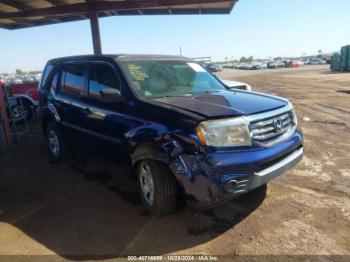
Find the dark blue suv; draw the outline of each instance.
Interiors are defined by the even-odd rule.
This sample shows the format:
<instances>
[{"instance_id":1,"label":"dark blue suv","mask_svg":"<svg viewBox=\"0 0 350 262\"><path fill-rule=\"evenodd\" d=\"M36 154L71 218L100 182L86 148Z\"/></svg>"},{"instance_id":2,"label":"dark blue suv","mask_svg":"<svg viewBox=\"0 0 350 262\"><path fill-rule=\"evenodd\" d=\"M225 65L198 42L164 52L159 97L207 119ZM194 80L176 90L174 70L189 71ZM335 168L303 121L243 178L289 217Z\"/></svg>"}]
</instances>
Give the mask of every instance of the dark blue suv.
<instances>
[{"instance_id":1,"label":"dark blue suv","mask_svg":"<svg viewBox=\"0 0 350 262\"><path fill-rule=\"evenodd\" d=\"M100 145L114 148L116 154L126 155L138 183L142 200L149 213L156 215L164 215L174 210L180 193L188 199L206 205L210 205L233 198L241 194L257 189L294 166L303 156L303 135L297 127L297 119L291 103L285 99L260 93L231 89L193 60L184 57L152 55L96 55L60 58L51 60L46 65L40 85L40 103L43 115L42 125L52 159L56 162L63 156L65 145L71 141L80 141L87 144L97 140Z\"/></svg>"}]
</instances>

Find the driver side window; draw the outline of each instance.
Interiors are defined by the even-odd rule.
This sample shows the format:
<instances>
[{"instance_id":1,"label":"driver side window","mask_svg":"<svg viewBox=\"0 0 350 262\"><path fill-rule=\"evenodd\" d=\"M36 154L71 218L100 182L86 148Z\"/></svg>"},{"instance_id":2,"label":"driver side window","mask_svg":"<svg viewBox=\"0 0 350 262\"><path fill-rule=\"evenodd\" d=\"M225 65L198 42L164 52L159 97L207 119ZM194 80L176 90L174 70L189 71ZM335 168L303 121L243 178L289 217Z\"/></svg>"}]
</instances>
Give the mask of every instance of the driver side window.
<instances>
[{"instance_id":1,"label":"driver side window","mask_svg":"<svg viewBox=\"0 0 350 262\"><path fill-rule=\"evenodd\" d=\"M117 89L117 90L121 91L121 82L119 78L116 74L111 65L100 63L90 64L89 78L88 81L88 95L90 98L94 98L98 99L100 90L102 89L109 88Z\"/></svg>"}]
</instances>

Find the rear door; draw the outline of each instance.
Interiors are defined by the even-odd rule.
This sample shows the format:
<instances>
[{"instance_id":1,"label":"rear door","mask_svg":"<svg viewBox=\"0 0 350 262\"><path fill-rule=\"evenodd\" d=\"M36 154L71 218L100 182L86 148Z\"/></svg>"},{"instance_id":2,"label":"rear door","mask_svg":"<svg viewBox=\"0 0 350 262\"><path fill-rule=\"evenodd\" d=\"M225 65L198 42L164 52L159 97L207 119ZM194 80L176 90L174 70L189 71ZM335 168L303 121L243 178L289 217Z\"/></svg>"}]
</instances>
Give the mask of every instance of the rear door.
<instances>
[{"instance_id":1,"label":"rear door","mask_svg":"<svg viewBox=\"0 0 350 262\"><path fill-rule=\"evenodd\" d=\"M61 119L61 123L65 133L69 135L73 135L79 137L84 128L84 124L87 107L82 100L82 96L85 91L86 82L87 68L86 64L78 62L72 62L70 63L64 63L62 66L61 79L59 87L56 89L54 103L55 103L55 107Z\"/></svg>"}]
</instances>

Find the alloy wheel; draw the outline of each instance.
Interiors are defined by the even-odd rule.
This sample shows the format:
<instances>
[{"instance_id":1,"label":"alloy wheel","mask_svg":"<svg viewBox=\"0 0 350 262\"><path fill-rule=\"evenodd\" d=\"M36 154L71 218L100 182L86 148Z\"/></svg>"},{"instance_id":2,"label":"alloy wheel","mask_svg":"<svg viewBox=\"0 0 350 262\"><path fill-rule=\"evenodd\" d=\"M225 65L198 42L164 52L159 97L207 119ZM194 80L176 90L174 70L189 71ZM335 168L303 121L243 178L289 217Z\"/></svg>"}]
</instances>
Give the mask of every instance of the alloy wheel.
<instances>
[{"instance_id":1,"label":"alloy wheel","mask_svg":"<svg viewBox=\"0 0 350 262\"><path fill-rule=\"evenodd\" d=\"M150 206L153 204L154 198L154 185L153 178L151 174L150 166L147 163L143 162L142 161L139 171L139 180L141 188L142 193L145 200Z\"/></svg>"},{"instance_id":2,"label":"alloy wheel","mask_svg":"<svg viewBox=\"0 0 350 262\"><path fill-rule=\"evenodd\" d=\"M55 131L54 130L50 130L48 136L48 138L49 146L52 152L55 156L58 156L60 151L60 146L59 139Z\"/></svg>"}]
</instances>

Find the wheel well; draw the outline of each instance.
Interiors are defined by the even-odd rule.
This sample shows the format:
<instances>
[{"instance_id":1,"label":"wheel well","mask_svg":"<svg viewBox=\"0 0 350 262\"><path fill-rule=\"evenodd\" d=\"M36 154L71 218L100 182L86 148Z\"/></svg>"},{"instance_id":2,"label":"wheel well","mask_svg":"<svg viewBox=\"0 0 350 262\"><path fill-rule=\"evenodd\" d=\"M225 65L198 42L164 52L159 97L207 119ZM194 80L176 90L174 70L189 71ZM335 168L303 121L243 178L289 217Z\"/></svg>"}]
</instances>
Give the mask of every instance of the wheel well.
<instances>
[{"instance_id":1,"label":"wheel well","mask_svg":"<svg viewBox=\"0 0 350 262\"><path fill-rule=\"evenodd\" d=\"M151 160L159 162L165 165L170 169L169 166L171 160L168 154L158 145L154 142L144 142L136 147L134 151L131 155L131 174L132 178L136 180L137 179L137 175L136 171L138 166L142 160ZM176 178L175 174L170 170L173 175L174 176L181 194L185 193L184 192L184 188L180 181Z\"/></svg>"},{"instance_id":2,"label":"wheel well","mask_svg":"<svg viewBox=\"0 0 350 262\"><path fill-rule=\"evenodd\" d=\"M31 106L35 106L33 102L28 98L24 96L17 96L20 97L24 106L28 105Z\"/></svg>"},{"instance_id":3,"label":"wheel well","mask_svg":"<svg viewBox=\"0 0 350 262\"><path fill-rule=\"evenodd\" d=\"M139 160L150 159L159 161L164 163L167 164L170 162L170 159L166 152L155 143L153 142L144 142L144 143L137 145L135 149L131 155L132 165L136 164Z\"/></svg>"},{"instance_id":4,"label":"wheel well","mask_svg":"<svg viewBox=\"0 0 350 262\"><path fill-rule=\"evenodd\" d=\"M35 105L32 103L32 101L25 97L22 97L22 102L25 104Z\"/></svg>"},{"instance_id":5,"label":"wheel well","mask_svg":"<svg viewBox=\"0 0 350 262\"><path fill-rule=\"evenodd\" d=\"M132 175L135 179L136 177L136 173L137 167L140 162L140 161L148 159L158 161L167 165L168 164L170 163L170 159L166 152L161 148L154 142L144 142L144 143L137 145L133 152L130 154Z\"/></svg>"}]
</instances>

